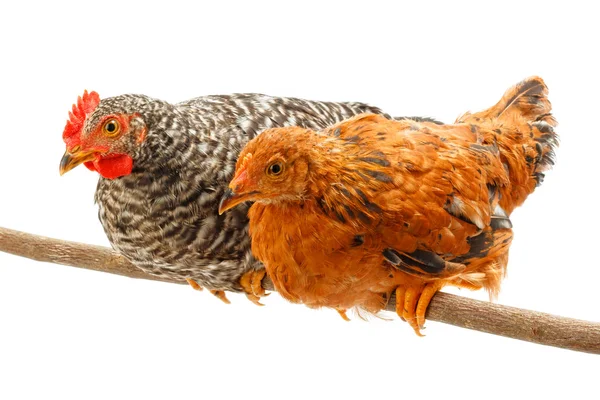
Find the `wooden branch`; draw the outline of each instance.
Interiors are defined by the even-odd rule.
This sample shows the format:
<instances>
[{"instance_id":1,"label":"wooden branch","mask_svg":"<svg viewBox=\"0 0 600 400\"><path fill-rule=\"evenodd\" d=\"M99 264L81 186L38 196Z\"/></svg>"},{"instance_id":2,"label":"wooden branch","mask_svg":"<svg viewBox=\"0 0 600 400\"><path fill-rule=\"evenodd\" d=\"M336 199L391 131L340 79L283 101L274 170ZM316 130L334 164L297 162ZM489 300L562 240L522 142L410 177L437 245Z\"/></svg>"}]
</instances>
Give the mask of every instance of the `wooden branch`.
<instances>
[{"instance_id":1,"label":"wooden branch","mask_svg":"<svg viewBox=\"0 0 600 400\"><path fill-rule=\"evenodd\" d=\"M437 293L430 303L427 314L427 319L465 328L545 345L589 353L600 354L600 323L596 323L555 316L548 314L469 299L445 293ZM184 280L175 280L156 277L145 273L134 266L124 258L109 248L59 240L25 233L0 227L0 250L5 252L39 261L53 263L121 275L134 278L185 284ZM263 281L263 287L268 290L273 290L273 283L266 277ZM393 297L388 305L388 310L394 311L395 303Z\"/></svg>"}]
</instances>

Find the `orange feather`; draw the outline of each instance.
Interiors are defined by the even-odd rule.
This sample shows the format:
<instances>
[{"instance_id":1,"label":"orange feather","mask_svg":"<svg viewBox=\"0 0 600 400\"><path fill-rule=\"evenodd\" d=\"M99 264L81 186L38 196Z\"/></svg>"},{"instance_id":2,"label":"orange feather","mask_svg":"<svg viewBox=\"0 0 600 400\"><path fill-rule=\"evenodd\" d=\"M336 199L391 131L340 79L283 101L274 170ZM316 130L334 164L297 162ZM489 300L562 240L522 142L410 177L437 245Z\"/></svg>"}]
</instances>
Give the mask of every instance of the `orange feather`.
<instances>
[{"instance_id":1,"label":"orange feather","mask_svg":"<svg viewBox=\"0 0 600 400\"><path fill-rule=\"evenodd\" d=\"M540 78L532 77L509 89L496 105L480 113L466 114L451 125L406 120L394 121L377 115L363 114L319 132L293 127L268 130L251 141L240 154L235 178L230 185L234 197L255 201L249 212L253 254L263 262L276 288L286 299L312 307L329 307L342 311L355 307L375 313L383 309L395 290L399 313L419 333L429 301L435 292L446 285L488 290L492 296L497 295L506 267L512 231L509 217L542 180L544 170L551 166L557 139L546 86Z\"/></svg>"}]
</instances>

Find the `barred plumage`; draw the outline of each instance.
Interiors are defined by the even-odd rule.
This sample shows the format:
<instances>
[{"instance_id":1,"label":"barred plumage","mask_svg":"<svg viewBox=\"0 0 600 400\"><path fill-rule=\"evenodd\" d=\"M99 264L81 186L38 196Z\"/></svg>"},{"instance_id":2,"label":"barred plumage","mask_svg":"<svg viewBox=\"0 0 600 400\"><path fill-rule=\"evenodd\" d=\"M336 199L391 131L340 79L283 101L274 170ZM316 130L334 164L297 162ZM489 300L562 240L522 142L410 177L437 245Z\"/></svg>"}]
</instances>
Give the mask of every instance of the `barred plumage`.
<instances>
[{"instance_id":1,"label":"barred plumage","mask_svg":"<svg viewBox=\"0 0 600 400\"><path fill-rule=\"evenodd\" d=\"M359 103L341 103L308 101L292 98L280 98L257 94L236 94L234 95L201 97L174 105L141 95L124 95L105 99L88 115L81 133L81 142L92 141L98 126L110 115L127 115L131 132L144 132L139 135L127 134L112 143L107 155L126 154L133 159L133 168L127 175L112 179L100 178L95 197L99 207L99 218L113 247L138 267L152 274L193 280L204 287L217 290L241 291L239 279L246 272L264 268L251 254L247 214L249 205L244 205L223 215L218 215L218 204L233 174L238 154L248 141L269 127L298 126L318 130L360 113L383 113L380 109Z\"/></svg>"}]
</instances>

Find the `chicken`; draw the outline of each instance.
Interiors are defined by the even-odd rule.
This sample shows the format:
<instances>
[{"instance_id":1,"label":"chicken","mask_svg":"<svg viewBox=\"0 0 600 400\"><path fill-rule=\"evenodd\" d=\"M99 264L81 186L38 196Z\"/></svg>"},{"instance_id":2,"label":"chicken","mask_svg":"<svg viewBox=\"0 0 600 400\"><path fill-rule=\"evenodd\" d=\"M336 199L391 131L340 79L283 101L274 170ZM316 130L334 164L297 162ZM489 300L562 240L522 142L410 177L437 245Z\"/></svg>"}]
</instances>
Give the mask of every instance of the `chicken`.
<instances>
[{"instance_id":1,"label":"chicken","mask_svg":"<svg viewBox=\"0 0 600 400\"><path fill-rule=\"evenodd\" d=\"M255 293L260 291L260 281L265 273L262 264L252 256L247 231L247 205L222 216L218 216L218 203L234 171L236 158L242 147L265 128L296 125L313 129L320 129L362 112L381 113L378 108L359 103L330 103L252 94L201 97L174 105L142 95L123 95L101 100L96 92L86 92L73 107L63 133L66 150L60 164L61 175L82 163L100 174L95 199L99 206L99 218L113 248L142 270L154 275L185 279L196 289L206 288L226 302L225 291L246 292L251 300L258 303Z\"/></svg>"},{"instance_id":2,"label":"chicken","mask_svg":"<svg viewBox=\"0 0 600 400\"><path fill-rule=\"evenodd\" d=\"M472 289L485 288L492 297L496 296L506 269L512 234L510 215L542 181L544 171L552 165L557 139L546 86L540 77L532 77L509 89L496 105L482 112L462 115L453 125L438 125L428 122L392 121L376 114L362 114L319 132L299 127L269 129L248 143L240 155L230 189L222 198L219 209L221 213L246 201L254 201L249 213L253 255L262 261L277 290L286 299L312 307L328 307L338 310L343 317L350 307L376 314L384 308L394 292L396 297L396 312L420 335L427 307L434 294L446 285Z\"/></svg>"}]
</instances>

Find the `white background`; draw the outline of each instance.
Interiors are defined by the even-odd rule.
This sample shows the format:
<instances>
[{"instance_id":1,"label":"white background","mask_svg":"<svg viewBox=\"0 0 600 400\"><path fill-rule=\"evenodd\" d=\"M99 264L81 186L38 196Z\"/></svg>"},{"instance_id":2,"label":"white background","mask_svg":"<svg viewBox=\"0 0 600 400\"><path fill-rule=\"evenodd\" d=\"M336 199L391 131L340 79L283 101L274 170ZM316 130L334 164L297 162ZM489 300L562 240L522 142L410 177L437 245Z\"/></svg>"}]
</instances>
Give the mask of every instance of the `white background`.
<instances>
[{"instance_id":1,"label":"white background","mask_svg":"<svg viewBox=\"0 0 600 400\"><path fill-rule=\"evenodd\" d=\"M98 176L82 167L60 178L57 167L65 148L60 136L71 105L85 89L98 91L103 98L124 93L140 93L175 102L201 95L250 91L323 100L357 100L372 103L395 115L430 115L449 122L466 110L480 110L494 104L509 86L534 73L545 78L562 138L555 169L548 174L545 183L513 216L515 235L507 277L498 301L503 304L600 322L597 195L600 101L598 12L571 1L562 6L503 2L462 4L338 3L223 4L215 2L186 6L174 2L126 4L95 1L69 4L2 2L0 30L0 226L65 239L109 245L97 219L93 196ZM428 322L425 338L419 338L401 321L345 322L330 310L317 311L286 303L274 293L260 309L240 295L230 295L233 305L226 306L208 294L182 286L131 279L36 262L0 253L0 398L120 399L143 398L419 398L500 398L553 395L569 398L598 397L600 357L521 342ZM462 295L486 300L486 294L461 291Z\"/></svg>"}]
</instances>

